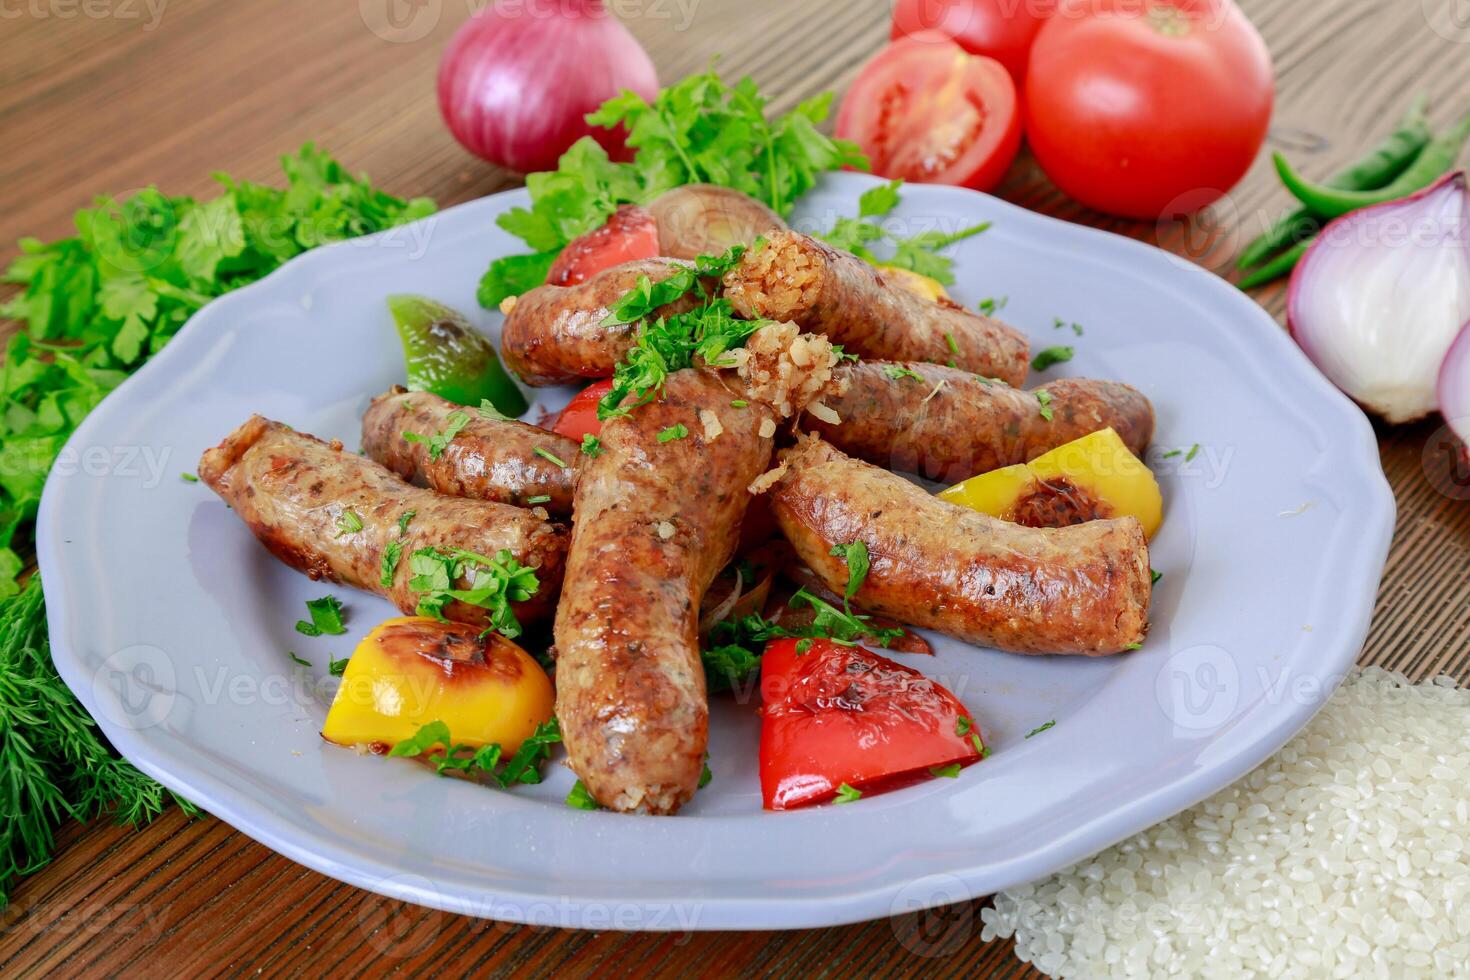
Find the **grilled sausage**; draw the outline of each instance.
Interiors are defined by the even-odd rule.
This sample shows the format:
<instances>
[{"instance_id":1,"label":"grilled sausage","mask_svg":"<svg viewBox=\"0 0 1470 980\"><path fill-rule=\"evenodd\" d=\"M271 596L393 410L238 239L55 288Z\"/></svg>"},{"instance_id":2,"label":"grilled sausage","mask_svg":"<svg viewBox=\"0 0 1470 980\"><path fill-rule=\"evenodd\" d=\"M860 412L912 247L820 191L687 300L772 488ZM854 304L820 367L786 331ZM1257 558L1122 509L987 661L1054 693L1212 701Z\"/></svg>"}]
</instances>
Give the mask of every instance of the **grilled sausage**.
<instances>
[{"instance_id":1,"label":"grilled sausage","mask_svg":"<svg viewBox=\"0 0 1470 980\"><path fill-rule=\"evenodd\" d=\"M553 517L570 516L577 469L583 458L578 442L521 421L485 417L476 410L460 406L429 393L395 388L373 400L362 421L362 447L367 456L408 481L447 495L525 506L544 506ZM468 419L436 458L426 442L405 439L405 433L429 435L446 431L455 413L463 413Z\"/></svg>"},{"instance_id":2,"label":"grilled sausage","mask_svg":"<svg viewBox=\"0 0 1470 980\"><path fill-rule=\"evenodd\" d=\"M725 295L739 315L793 321L805 331L824 334L851 353L877 360L945 363L1017 386L1025 382L1029 354L1027 338L1009 326L945 300L931 301L885 281L882 270L863 260L803 234L789 231L773 234L764 248L750 251L724 277Z\"/></svg>"},{"instance_id":3,"label":"grilled sausage","mask_svg":"<svg viewBox=\"0 0 1470 980\"><path fill-rule=\"evenodd\" d=\"M1105 428L1112 427L1135 455L1142 456L1153 436L1154 416L1151 404L1139 391L1120 383L1080 379L1061 379L1028 393L960 370L924 363L893 364L867 362L839 367L837 377L848 382L845 395L825 400L842 421L832 425L808 414L803 423L843 452L884 468L914 473L945 482L956 482L1000 467L1027 462L1052 449ZM1049 395L1050 420L1042 415L1037 391Z\"/></svg>"},{"instance_id":4,"label":"grilled sausage","mask_svg":"<svg viewBox=\"0 0 1470 980\"><path fill-rule=\"evenodd\" d=\"M711 184L692 184L672 189L662 194L647 207L656 223L660 253L666 256L691 260L703 255L718 256L735 244L750 244L759 237L787 228L786 223L764 203L733 189Z\"/></svg>"},{"instance_id":5,"label":"grilled sausage","mask_svg":"<svg viewBox=\"0 0 1470 980\"><path fill-rule=\"evenodd\" d=\"M533 597L512 607L522 624L546 616L553 610L561 584L567 544L566 531L533 511L502 504L449 497L406 485L386 469L354 453L344 452L339 442L328 443L256 415L201 457L198 474L238 515L273 555L310 578L348 585L387 597L405 612L414 612L420 595L409 588L411 553L424 548L463 549L492 557L504 548L521 564L535 568L541 586ZM446 618L476 626L487 626L484 609L454 601L444 609ZM381 584L384 552L393 541L403 544L389 587ZM349 511L357 516L362 529L344 532L343 518ZM403 533L398 529L401 518L414 511Z\"/></svg>"},{"instance_id":6,"label":"grilled sausage","mask_svg":"<svg viewBox=\"0 0 1470 980\"><path fill-rule=\"evenodd\" d=\"M637 286L641 276L657 283L674 274L682 264L670 259L644 259L612 267L575 286L542 285L504 304L506 316L501 335L502 353L506 365L530 386L546 386L569 383L582 379L610 377L619 361L634 344L636 324L603 326L611 305ZM661 309L656 315L672 315L692 309L699 298L690 294Z\"/></svg>"},{"instance_id":7,"label":"grilled sausage","mask_svg":"<svg viewBox=\"0 0 1470 980\"><path fill-rule=\"evenodd\" d=\"M1018 653L1105 655L1122 651L1145 638L1151 587L1148 553L1142 528L1133 516L1055 529L1036 529L1010 524L937 499L901 477L846 456L815 436L783 454L784 473L772 492L772 506L781 529L799 557L833 590L840 593L849 581L845 560L830 554L835 545L863 541L872 565L854 600L864 608L904 623L934 629L970 643Z\"/></svg>"},{"instance_id":8,"label":"grilled sausage","mask_svg":"<svg viewBox=\"0 0 1470 980\"><path fill-rule=\"evenodd\" d=\"M603 425L603 454L585 463L575 499L576 518L567 569L567 586L556 616L557 710L571 766L598 802L615 810L671 814L692 797L702 771L708 736L708 709L697 634L700 603L715 575L732 558L750 495L746 487L767 469L772 451L775 413L757 401L737 409L730 402L749 397L733 378L687 368L668 377L663 397ZM659 434L681 424L688 436L660 441Z\"/></svg>"}]
</instances>

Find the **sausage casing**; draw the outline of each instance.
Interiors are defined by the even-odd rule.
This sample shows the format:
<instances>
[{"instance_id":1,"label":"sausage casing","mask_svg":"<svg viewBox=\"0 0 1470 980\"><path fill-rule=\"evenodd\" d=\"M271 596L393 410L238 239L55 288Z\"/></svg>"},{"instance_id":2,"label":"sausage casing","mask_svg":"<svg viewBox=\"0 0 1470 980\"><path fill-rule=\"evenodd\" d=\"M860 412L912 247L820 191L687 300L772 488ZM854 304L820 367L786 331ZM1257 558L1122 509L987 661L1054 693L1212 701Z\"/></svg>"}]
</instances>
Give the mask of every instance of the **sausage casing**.
<instances>
[{"instance_id":1,"label":"sausage casing","mask_svg":"<svg viewBox=\"0 0 1470 980\"><path fill-rule=\"evenodd\" d=\"M809 414L803 424L845 453L880 466L951 483L1004 466L1027 462L1053 449L1104 428L1113 427L1130 451L1141 457L1152 439L1155 417L1149 400L1135 389L1121 383L1083 379L1060 379L1029 392L986 380L964 371L925 363L892 364L866 362L839 367L836 378L847 383L845 394L826 398L826 405L840 416L840 424L829 424ZM1046 393L1051 419L1043 417L1037 391Z\"/></svg>"},{"instance_id":2,"label":"sausage casing","mask_svg":"<svg viewBox=\"0 0 1470 980\"><path fill-rule=\"evenodd\" d=\"M657 283L676 273L682 264L670 259L645 259L614 266L574 286L542 285L509 302L501 336L502 354L506 365L530 386L546 386L611 376L618 362L634 344L637 324L603 325L611 306L636 287L643 275ZM660 309L655 315L669 316L692 309L699 298L690 294Z\"/></svg>"},{"instance_id":3,"label":"sausage casing","mask_svg":"<svg viewBox=\"0 0 1470 980\"><path fill-rule=\"evenodd\" d=\"M785 473L772 491L772 507L781 528L799 557L835 592L843 592L849 572L843 559L830 554L835 545L862 541L868 549L870 569L854 600L864 608L910 625L934 629L973 644L1019 653L1104 655L1122 651L1145 638L1151 587L1148 552L1142 528L1133 516L1054 529L1037 529L1010 524L937 499L901 477L851 458L815 437L784 454Z\"/></svg>"},{"instance_id":4,"label":"sausage casing","mask_svg":"<svg viewBox=\"0 0 1470 980\"><path fill-rule=\"evenodd\" d=\"M708 733L708 708L698 640L698 612L706 589L734 552L750 493L746 487L770 465L774 412L754 401L739 409L731 405L743 392L713 372L685 369L667 377L663 397L606 423L601 436L604 453L584 465L575 500L575 521L564 593L556 615L557 709L570 764L597 801L616 810L671 814L692 797L703 769ZM659 440L659 433L683 424L688 436ZM717 421L719 433L711 439L700 412Z\"/></svg>"},{"instance_id":5,"label":"sausage casing","mask_svg":"<svg viewBox=\"0 0 1470 980\"><path fill-rule=\"evenodd\" d=\"M724 278L725 295L739 315L794 322L804 330L827 335L831 341L864 358L892 361L919 361L948 364L1016 386L1023 384L1028 370L1029 346L1025 337L1011 327L946 300L932 301L885 281L881 268L801 233L789 231L772 234L764 248L750 250Z\"/></svg>"},{"instance_id":6,"label":"sausage casing","mask_svg":"<svg viewBox=\"0 0 1470 980\"><path fill-rule=\"evenodd\" d=\"M256 415L202 456L199 477L224 499L273 555L311 578L347 585L386 597L405 613L415 611L420 594L409 588L411 554L423 548L460 549L490 556L507 549L520 564L535 568L540 584L536 595L511 607L523 624L546 616L554 609L561 584L567 544L567 532L532 511L497 503L448 497L404 483L385 468L354 453ZM487 626L484 609L454 601L443 610L447 618L477 626ZM381 585L383 553L393 541L403 542L390 586ZM350 511L363 525L358 531L343 531L343 517ZM410 511L414 512L401 535L398 522Z\"/></svg>"},{"instance_id":7,"label":"sausage casing","mask_svg":"<svg viewBox=\"0 0 1470 980\"><path fill-rule=\"evenodd\" d=\"M424 485L441 494L524 506L542 506L554 517L570 516L577 469L583 457L577 441L520 421L484 417L477 409L460 406L427 392L411 392L397 388L374 399L362 420L362 446L367 456L409 482ZM429 435L445 431L458 411L469 419L436 458L424 441L404 439L405 432Z\"/></svg>"}]
</instances>

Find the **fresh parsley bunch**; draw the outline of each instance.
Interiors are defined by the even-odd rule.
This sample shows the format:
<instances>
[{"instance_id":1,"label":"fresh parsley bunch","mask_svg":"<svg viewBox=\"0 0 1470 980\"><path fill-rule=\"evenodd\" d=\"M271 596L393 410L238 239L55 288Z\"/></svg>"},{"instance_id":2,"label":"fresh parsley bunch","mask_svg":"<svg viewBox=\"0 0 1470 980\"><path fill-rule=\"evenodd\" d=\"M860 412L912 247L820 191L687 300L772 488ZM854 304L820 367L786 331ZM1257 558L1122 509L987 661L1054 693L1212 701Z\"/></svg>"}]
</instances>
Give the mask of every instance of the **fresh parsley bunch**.
<instances>
[{"instance_id":1,"label":"fresh parsley bunch","mask_svg":"<svg viewBox=\"0 0 1470 980\"><path fill-rule=\"evenodd\" d=\"M860 196L858 218L838 218L831 231L819 236L833 246L850 252L870 262L901 268L926 276L944 285L954 285L953 260L938 253L946 247L990 229L991 223L985 222L950 232L931 230L906 238L894 235L878 221L890 215L900 202L903 180L895 180L887 184L872 188ZM890 246L892 254L882 258L872 247L884 243Z\"/></svg>"},{"instance_id":2,"label":"fresh parsley bunch","mask_svg":"<svg viewBox=\"0 0 1470 980\"><path fill-rule=\"evenodd\" d=\"M216 175L224 193L206 202L146 189L126 199L104 197L75 215L76 236L49 243L27 238L3 279L22 288L0 311L0 317L23 321L8 346L0 378L0 595L0 645L0 899L3 908L8 882L45 864L54 848L53 831L65 818L87 819L109 811L125 822L143 823L160 813L170 797L164 789L115 755L51 664L40 579L34 576L22 590L15 580L34 541L29 529L45 478L67 438L102 398L168 342L186 320L209 300L261 278L289 259L317 245L382 230L432 214L433 201L398 199L349 174L329 155L309 144L281 160L287 187L278 188Z\"/></svg>"},{"instance_id":3,"label":"fresh parsley bunch","mask_svg":"<svg viewBox=\"0 0 1470 980\"><path fill-rule=\"evenodd\" d=\"M713 69L663 89L651 104L631 91L614 98L588 117L589 123L610 128L626 125L636 158L630 163L613 162L590 136L573 145L561 159L557 171L528 175L531 208L515 208L498 218L498 225L525 241L533 253L495 260L481 280L478 297L485 308L497 308L502 300L543 284L554 259L571 240L604 224L619 205L647 203L669 189L693 183L710 183L734 188L764 202L784 217L823 173L852 166L866 169L867 161L855 143L825 136L815 128L829 116L832 98L830 92L798 105L791 113L767 119L768 101L749 77L729 86Z\"/></svg>"}]
</instances>

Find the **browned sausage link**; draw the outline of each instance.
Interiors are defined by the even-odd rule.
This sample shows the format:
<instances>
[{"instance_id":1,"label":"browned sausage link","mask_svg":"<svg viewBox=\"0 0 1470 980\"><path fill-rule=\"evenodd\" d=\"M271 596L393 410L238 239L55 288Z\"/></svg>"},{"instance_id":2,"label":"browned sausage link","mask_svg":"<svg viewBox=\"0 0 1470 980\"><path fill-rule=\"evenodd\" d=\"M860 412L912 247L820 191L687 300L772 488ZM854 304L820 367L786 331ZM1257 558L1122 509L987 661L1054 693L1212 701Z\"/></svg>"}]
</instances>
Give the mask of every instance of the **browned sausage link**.
<instances>
[{"instance_id":1,"label":"browned sausage link","mask_svg":"<svg viewBox=\"0 0 1470 980\"><path fill-rule=\"evenodd\" d=\"M708 709L697 635L700 603L713 578L732 556L749 499L748 484L768 468L772 446L773 412L754 402L741 409L730 404L742 396L711 372L682 370L667 379L663 398L605 423L601 437L605 453L585 463L575 500L576 519L568 564L567 585L556 618L557 710L571 766L598 802L615 810L671 814L692 797L701 774L708 735ZM701 410L712 413L722 431L710 439L700 417ZM679 424L687 428L688 436L659 442L659 433Z\"/></svg>"},{"instance_id":2,"label":"browned sausage link","mask_svg":"<svg viewBox=\"0 0 1470 980\"><path fill-rule=\"evenodd\" d=\"M507 313L501 336L504 363L526 383L537 387L562 384L584 379L608 377L633 344L636 333L634 324L603 326L611 305L636 287L642 275L657 283L673 274L681 264L669 259L645 259L618 265L574 286L542 285L506 304ZM698 297L688 296L659 310L659 315L671 315L692 309Z\"/></svg>"},{"instance_id":3,"label":"browned sausage link","mask_svg":"<svg viewBox=\"0 0 1470 980\"><path fill-rule=\"evenodd\" d=\"M973 644L1019 653L1104 655L1122 651L1145 638L1151 587L1148 552L1141 526L1132 516L1056 529L1036 529L1010 524L937 499L901 477L846 456L815 437L785 454L786 471L773 492L772 507L782 530L799 556L833 591L842 592L849 578L846 563L830 553L834 545L863 541L872 565L855 599L864 608L907 624L934 629Z\"/></svg>"},{"instance_id":4,"label":"browned sausage link","mask_svg":"<svg viewBox=\"0 0 1470 980\"><path fill-rule=\"evenodd\" d=\"M484 417L477 409L463 407L426 392L409 392L397 387L373 400L362 421L362 447L367 456L408 481L447 495L525 506L543 506L555 518L571 514L577 467L583 457L578 442L520 421ZM463 412L469 420L436 458L425 441L405 439L406 432L429 436L446 431L455 412Z\"/></svg>"},{"instance_id":5,"label":"browned sausage link","mask_svg":"<svg viewBox=\"0 0 1470 980\"><path fill-rule=\"evenodd\" d=\"M567 542L566 531L529 511L503 504L448 497L405 484L386 469L352 452L255 415L201 458L198 474L237 513L271 554L315 580L328 580L385 596L406 613L415 610L420 595L409 588L411 554L423 548L463 549L492 557L504 548L520 563L535 568L541 584L535 597L512 607L522 624L551 614L561 585ZM445 608L447 619L485 627L484 609L456 602ZM381 584L383 554L389 543L402 541L401 555L388 588ZM362 529L343 533L342 519L349 510L361 521ZM401 535L398 522L410 511L414 513Z\"/></svg>"},{"instance_id":6,"label":"browned sausage link","mask_svg":"<svg viewBox=\"0 0 1470 980\"><path fill-rule=\"evenodd\" d=\"M1048 451L1101 429L1112 427L1132 453L1141 456L1152 439L1155 419L1150 401L1138 391L1121 383L1081 379L1059 379L1036 390L1049 394L1050 420L1042 415L1036 391L1026 392L956 369L922 363L892 364L868 362L841 366L836 376L849 382L845 395L825 399L842 421L832 425L808 414L804 424L846 453L888 469L914 473L952 483L1004 466L1027 462Z\"/></svg>"},{"instance_id":7,"label":"browned sausage link","mask_svg":"<svg viewBox=\"0 0 1470 980\"><path fill-rule=\"evenodd\" d=\"M758 238L787 228L786 223L764 203L733 189L709 184L694 184L670 189L647 206L656 221L660 250L663 255L691 260L703 255L718 256L735 244L749 244Z\"/></svg>"},{"instance_id":8,"label":"browned sausage link","mask_svg":"<svg viewBox=\"0 0 1470 980\"><path fill-rule=\"evenodd\" d=\"M724 278L726 296L740 315L793 321L806 331L826 334L831 341L864 358L895 361L920 361L947 364L1020 386L1028 373L1028 340L1013 328L947 301L930 301L884 280L881 270L863 260L796 231L773 234L764 248L749 252Z\"/></svg>"}]
</instances>

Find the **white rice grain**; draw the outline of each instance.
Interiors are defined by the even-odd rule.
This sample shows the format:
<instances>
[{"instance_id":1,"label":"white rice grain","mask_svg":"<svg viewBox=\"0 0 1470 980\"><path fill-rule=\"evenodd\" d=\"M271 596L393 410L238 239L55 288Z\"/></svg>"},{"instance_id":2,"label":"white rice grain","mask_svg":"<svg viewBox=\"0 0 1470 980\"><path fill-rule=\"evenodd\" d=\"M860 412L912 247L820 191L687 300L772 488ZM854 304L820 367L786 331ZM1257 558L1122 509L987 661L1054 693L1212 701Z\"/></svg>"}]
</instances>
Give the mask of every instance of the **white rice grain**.
<instances>
[{"instance_id":1,"label":"white rice grain","mask_svg":"<svg viewBox=\"0 0 1470 980\"><path fill-rule=\"evenodd\" d=\"M1201 804L1051 878L995 896L994 907L981 909L983 939L1016 937L1016 955L1054 977L1341 977L1470 976L1470 719L1470 690L1459 690L1446 677L1414 686L1398 674L1371 667L1351 675L1306 729L1263 766Z\"/></svg>"}]
</instances>

